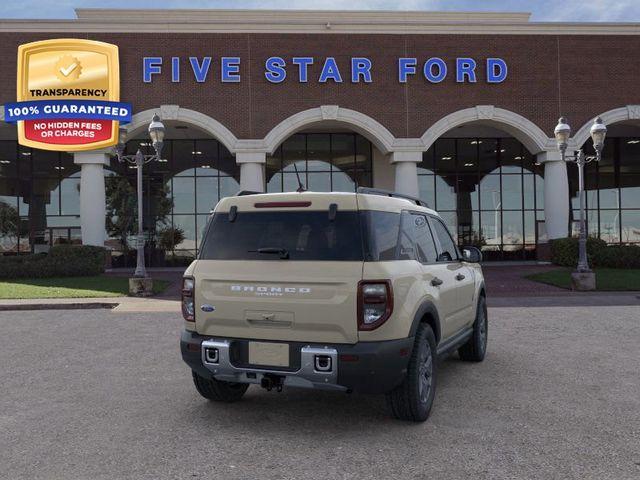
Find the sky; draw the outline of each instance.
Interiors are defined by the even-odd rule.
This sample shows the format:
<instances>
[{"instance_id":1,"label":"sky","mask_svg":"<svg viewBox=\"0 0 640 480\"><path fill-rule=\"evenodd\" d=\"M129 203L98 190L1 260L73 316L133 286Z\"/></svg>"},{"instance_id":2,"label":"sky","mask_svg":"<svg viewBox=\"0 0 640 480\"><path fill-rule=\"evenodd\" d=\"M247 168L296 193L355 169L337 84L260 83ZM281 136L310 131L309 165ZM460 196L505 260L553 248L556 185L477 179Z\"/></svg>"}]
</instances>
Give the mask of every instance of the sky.
<instances>
[{"instance_id":1,"label":"sky","mask_svg":"<svg viewBox=\"0 0 640 480\"><path fill-rule=\"evenodd\" d=\"M455 11L511 11L532 13L532 21L595 22L640 22L640 0L449 0L259 0L134 0L118 1L96 0L21 0L17 1L5 1L0 12L0 18L75 18L74 8L222 8L269 9L318 9L391 10Z\"/></svg>"}]
</instances>

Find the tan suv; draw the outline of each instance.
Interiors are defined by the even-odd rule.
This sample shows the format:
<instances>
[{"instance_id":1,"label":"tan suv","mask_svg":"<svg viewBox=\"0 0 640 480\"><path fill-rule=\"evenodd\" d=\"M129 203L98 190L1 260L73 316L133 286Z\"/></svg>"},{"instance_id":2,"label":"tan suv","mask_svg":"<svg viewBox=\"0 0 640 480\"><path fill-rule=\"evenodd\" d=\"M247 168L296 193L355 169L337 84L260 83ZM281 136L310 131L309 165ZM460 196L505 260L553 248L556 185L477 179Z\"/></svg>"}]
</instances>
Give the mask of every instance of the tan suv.
<instances>
[{"instance_id":1,"label":"tan suv","mask_svg":"<svg viewBox=\"0 0 640 480\"><path fill-rule=\"evenodd\" d=\"M438 214L416 199L374 189L359 189L357 193L325 193L303 192L268 194L243 193L220 200L209 222L200 255L184 273L182 307L186 325L180 341L183 359L191 367L197 392L211 400L229 402L239 400L251 383L279 391L285 386L317 388L348 392L385 393L392 415L403 420L424 421L430 413L436 386L437 358L457 349L462 360L480 361L484 358L487 340L487 315L480 253L475 247L464 247L461 254Z\"/></svg>"}]
</instances>

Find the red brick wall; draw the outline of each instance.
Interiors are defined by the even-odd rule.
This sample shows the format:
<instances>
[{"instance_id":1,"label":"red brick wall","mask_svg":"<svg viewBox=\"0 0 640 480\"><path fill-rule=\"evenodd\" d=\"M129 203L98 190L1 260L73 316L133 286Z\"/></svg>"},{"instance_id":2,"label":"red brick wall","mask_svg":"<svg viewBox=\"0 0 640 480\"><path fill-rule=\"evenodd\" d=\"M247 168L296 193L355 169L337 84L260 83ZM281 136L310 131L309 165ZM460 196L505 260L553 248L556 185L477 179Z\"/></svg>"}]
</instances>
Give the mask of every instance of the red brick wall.
<instances>
[{"instance_id":1,"label":"red brick wall","mask_svg":"<svg viewBox=\"0 0 640 480\"><path fill-rule=\"evenodd\" d=\"M559 114L567 115L576 130L596 114L629 104L640 104L640 36L466 35L216 34L73 34L73 36L116 43L120 48L122 100L132 103L136 112L163 104L175 104L202 112L220 121L239 138L260 138L284 118L303 110L325 104L334 104L359 111L376 119L398 137L418 137L434 122L451 112L479 104L490 104L513 111L531 120L551 135ZM0 38L0 56L3 60L0 72L0 102L14 101L16 85L16 56L18 44L36 40L70 36L66 34L1 33ZM468 56L476 59L482 68L487 57L502 57L508 62L509 76L504 83L491 85L484 81L484 69L479 68L477 84L457 84L452 66L456 56ZM402 56L419 58L419 64L431 56L440 56L449 64L449 76L441 84L429 84L419 73L402 85L397 80L397 59ZM289 59L293 56L315 56L308 84L298 84L297 71L290 65L285 83L271 84L264 78L264 60L273 54ZM373 84L349 82L349 58L362 55L373 60ZM317 83L317 77L325 56L336 56L344 80L343 84ZM241 83L220 83L220 56L240 56ZM188 63L188 56L213 56L212 65L206 83L195 83ZM165 59L162 76L155 76L152 84L142 83L142 56L161 56ZM183 57L181 83L170 82L170 59L173 55Z\"/></svg>"}]
</instances>

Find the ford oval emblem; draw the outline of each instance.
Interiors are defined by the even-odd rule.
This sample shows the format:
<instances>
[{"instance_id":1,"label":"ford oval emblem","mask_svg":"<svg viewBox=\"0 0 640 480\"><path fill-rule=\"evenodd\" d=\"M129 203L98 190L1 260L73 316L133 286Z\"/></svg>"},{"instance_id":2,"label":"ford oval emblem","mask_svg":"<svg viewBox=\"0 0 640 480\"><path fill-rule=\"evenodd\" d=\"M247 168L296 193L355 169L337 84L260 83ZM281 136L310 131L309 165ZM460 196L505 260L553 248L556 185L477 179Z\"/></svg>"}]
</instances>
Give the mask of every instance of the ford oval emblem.
<instances>
[{"instance_id":1,"label":"ford oval emblem","mask_svg":"<svg viewBox=\"0 0 640 480\"><path fill-rule=\"evenodd\" d=\"M205 312L213 312L215 309L215 307L211 305L207 304L203 304L201 307L201 310Z\"/></svg>"}]
</instances>

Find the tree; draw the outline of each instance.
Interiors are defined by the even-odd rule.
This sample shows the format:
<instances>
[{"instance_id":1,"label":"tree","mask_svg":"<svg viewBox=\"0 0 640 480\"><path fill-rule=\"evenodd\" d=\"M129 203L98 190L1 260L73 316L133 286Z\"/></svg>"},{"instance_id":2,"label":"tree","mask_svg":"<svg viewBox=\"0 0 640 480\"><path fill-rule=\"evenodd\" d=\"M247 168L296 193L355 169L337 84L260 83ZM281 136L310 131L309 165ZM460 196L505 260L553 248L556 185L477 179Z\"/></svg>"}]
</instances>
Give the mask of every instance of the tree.
<instances>
[{"instance_id":1,"label":"tree","mask_svg":"<svg viewBox=\"0 0 640 480\"><path fill-rule=\"evenodd\" d=\"M112 237L118 238L122 247L125 252L129 250L128 238L137 233L137 192L126 177L112 176L105 179L106 201L106 229ZM146 226L150 233L148 238L155 238L155 227L157 223L165 224L173 206L173 202L170 196L168 187L163 183L151 187L152 192L145 192L146 196L150 193L152 197L151 206L151 226Z\"/></svg>"},{"instance_id":2,"label":"tree","mask_svg":"<svg viewBox=\"0 0 640 480\"><path fill-rule=\"evenodd\" d=\"M163 229L158 232L158 239L157 243L160 249L167 251L172 251L176 246L180 244L185 240L184 231L183 229L176 227L168 227Z\"/></svg>"},{"instance_id":3,"label":"tree","mask_svg":"<svg viewBox=\"0 0 640 480\"><path fill-rule=\"evenodd\" d=\"M20 233L20 217L17 209L4 201L0 201L0 237L7 237L11 239L15 239L16 244Z\"/></svg>"}]
</instances>

